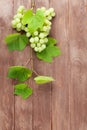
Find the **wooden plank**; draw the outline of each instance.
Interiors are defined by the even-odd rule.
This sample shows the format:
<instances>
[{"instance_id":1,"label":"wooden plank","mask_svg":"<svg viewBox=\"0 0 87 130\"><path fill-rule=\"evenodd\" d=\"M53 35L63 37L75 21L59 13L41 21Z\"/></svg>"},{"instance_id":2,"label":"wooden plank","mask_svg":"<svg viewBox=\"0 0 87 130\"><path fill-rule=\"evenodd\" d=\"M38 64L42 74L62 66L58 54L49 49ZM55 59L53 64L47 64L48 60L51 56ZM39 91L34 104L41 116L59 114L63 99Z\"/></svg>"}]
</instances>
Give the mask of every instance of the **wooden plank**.
<instances>
[{"instance_id":1,"label":"wooden plank","mask_svg":"<svg viewBox=\"0 0 87 130\"><path fill-rule=\"evenodd\" d=\"M23 100L22 98L18 96L19 97L15 97L15 130L32 130L32 96L28 99L27 100ZM30 49L31 48L27 47L23 50L25 51L19 52L18 51L14 52L14 60L15 58L14 63L15 61L14 65L22 65L23 63L23 66L30 57L31 57L30 53ZM31 4L31 1L30 0L26 1L22 0L14 0L14 13L16 13L16 11L19 6L19 5L23 5L27 8L30 8ZM32 83L30 79L29 81L26 82L32 87ZM26 66L29 67L29 65Z\"/></svg>"},{"instance_id":2,"label":"wooden plank","mask_svg":"<svg viewBox=\"0 0 87 130\"><path fill-rule=\"evenodd\" d=\"M56 17L53 21L53 27L51 33L59 42L58 41L58 46L61 48L62 54L60 57L56 58L55 59L52 65L52 69L53 77L55 78L55 82L52 83L52 130L70 130L69 127L69 79L69 50L68 37L69 31L68 33L69 28L68 23L68 11L69 9L68 4L68 0L62 0L54 1L56 0L51 0L50 5L50 6L54 7L54 8L56 12Z\"/></svg>"},{"instance_id":3,"label":"wooden plank","mask_svg":"<svg viewBox=\"0 0 87 130\"><path fill-rule=\"evenodd\" d=\"M87 1L77 0L71 1L69 1L69 21L70 28L69 30L70 34L69 37L69 41L70 49L69 47L70 53L70 79L69 77L70 87L69 93L70 97L70 130L86 130L87 128L87 27L86 29L87 23L87 10L85 5L87 5Z\"/></svg>"},{"instance_id":4,"label":"wooden plank","mask_svg":"<svg viewBox=\"0 0 87 130\"><path fill-rule=\"evenodd\" d=\"M35 84L34 85L34 89L33 104L33 130L51 130L51 84L41 85L40 86ZM34 53L34 60L33 64L34 68L39 74L40 75L52 75L52 73L51 64L47 63L44 63L44 62L37 59ZM43 1L39 0L35 0L35 2L36 8L44 6L48 8L49 8L49 0L45 0Z\"/></svg>"},{"instance_id":5,"label":"wooden plank","mask_svg":"<svg viewBox=\"0 0 87 130\"><path fill-rule=\"evenodd\" d=\"M8 0L5 1L1 0L0 1L0 130L14 130L14 98L12 84L11 80L8 79L7 76L8 67L11 65L12 65L13 60L12 55L11 56L5 44L4 40L5 36L12 32L12 30L10 28L10 23L13 13L13 0L12 1Z\"/></svg>"}]
</instances>

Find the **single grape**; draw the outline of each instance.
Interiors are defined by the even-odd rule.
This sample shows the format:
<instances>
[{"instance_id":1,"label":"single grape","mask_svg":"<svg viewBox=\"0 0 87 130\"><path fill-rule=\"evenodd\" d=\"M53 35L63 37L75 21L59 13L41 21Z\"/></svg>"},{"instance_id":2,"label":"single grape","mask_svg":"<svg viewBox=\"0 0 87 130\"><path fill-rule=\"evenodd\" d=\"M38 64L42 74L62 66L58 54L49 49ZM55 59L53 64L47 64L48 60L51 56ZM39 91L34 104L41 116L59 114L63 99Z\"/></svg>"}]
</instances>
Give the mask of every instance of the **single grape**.
<instances>
[{"instance_id":1,"label":"single grape","mask_svg":"<svg viewBox=\"0 0 87 130\"><path fill-rule=\"evenodd\" d=\"M39 43L37 43L37 47L40 47L42 45Z\"/></svg>"},{"instance_id":2,"label":"single grape","mask_svg":"<svg viewBox=\"0 0 87 130\"><path fill-rule=\"evenodd\" d=\"M23 24L19 23L17 24L17 28L20 28L21 30L22 25Z\"/></svg>"},{"instance_id":3,"label":"single grape","mask_svg":"<svg viewBox=\"0 0 87 130\"><path fill-rule=\"evenodd\" d=\"M37 53L38 51L38 47L35 47L34 49Z\"/></svg>"},{"instance_id":4,"label":"single grape","mask_svg":"<svg viewBox=\"0 0 87 130\"><path fill-rule=\"evenodd\" d=\"M48 20L52 20L52 17L50 16L47 17Z\"/></svg>"},{"instance_id":5,"label":"single grape","mask_svg":"<svg viewBox=\"0 0 87 130\"><path fill-rule=\"evenodd\" d=\"M29 46L31 46L31 48L35 48L36 44L33 43Z\"/></svg>"},{"instance_id":6,"label":"single grape","mask_svg":"<svg viewBox=\"0 0 87 130\"><path fill-rule=\"evenodd\" d=\"M49 32L51 28L51 26L47 26L47 32Z\"/></svg>"},{"instance_id":7,"label":"single grape","mask_svg":"<svg viewBox=\"0 0 87 130\"><path fill-rule=\"evenodd\" d=\"M39 39L38 37L35 37L34 40L36 43L40 40Z\"/></svg>"},{"instance_id":8,"label":"single grape","mask_svg":"<svg viewBox=\"0 0 87 130\"><path fill-rule=\"evenodd\" d=\"M18 18L15 19L16 23L20 23L20 19Z\"/></svg>"},{"instance_id":9,"label":"single grape","mask_svg":"<svg viewBox=\"0 0 87 130\"><path fill-rule=\"evenodd\" d=\"M18 13L17 16L17 18L21 19L23 16L21 13Z\"/></svg>"},{"instance_id":10,"label":"single grape","mask_svg":"<svg viewBox=\"0 0 87 130\"><path fill-rule=\"evenodd\" d=\"M12 22L12 27L16 27L17 23L14 19Z\"/></svg>"},{"instance_id":11,"label":"single grape","mask_svg":"<svg viewBox=\"0 0 87 130\"><path fill-rule=\"evenodd\" d=\"M41 10L45 12L46 10L46 8L45 7L41 7Z\"/></svg>"},{"instance_id":12,"label":"single grape","mask_svg":"<svg viewBox=\"0 0 87 130\"><path fill-rule=\"evenodd\" d=\"M40 39L40 43L43 44L44 43L44 39Z\"/></svg>"},{"instance_id":13,"label":"single grape","mask_svg":"<svg viewBox=\"0 0 87 130\"><path fill-rule=\"evenodd\" d=\"M16 15L14 15L14 19L18 18L18 16Z\"/></svg>"},{"instance_id":14,"label":"single grape","mask_svg":"<svg viewBox=\"0 0 87 130\"><path fill-rule=\"evenodd\" d=\"M47 43L48 42L48 38L44 38L44 42Z\"/></svg>"},{"instance_id":15,"label":"single grape","mask_svg":"<svg viewBox=\"0 0 87 130\"><path fill-rule=\"evenodd\" d=\"M34 34L36 37L38 35L38 31L35 31Z\"/></svg>"},{"instance_id":16,"label":"single grape","mask_svg":"<svg viewBox=\"0 0 87 130\"><path fill-rule=\"evenodd\" d=\"M49 32L47 32L45 33L44 34L46 38L49 34Z\"/></svg>"},{"instance_id":17,"label":"single grape","mask_svg":"<svg viewBox=\"0 0 87 130\"><path fill-rule=\"evenodd\" d=\"M23 13L24 9L25 9L24 6L20 6L17 11L19 13Z\"/></svg>"},{"instance_id":18,"label":"single grape","mask_svg":"<svg viewBox=\"0 0 87 130\"><path fill-rule=\"evenodd\" d=\"M43 50L42 47L39 47L38 50L38 52L41 52Z\"/></svg>"},{"instance_id":19,"label":"single grape","mask_svg":"<svg viewBox=\"0 0 87 130\"><path fill-rule=\"evenodd\" d=\"M50 14L49 10L46 10L44 14L45 16L49 16Z\"/></svg>"},{"instance_id":20,"label":"single grape","mask_svg":"<svg viewBox=\"0 0 87 130\"><path fill-rule=\"evenodd\" d=\"M30 37L31 35L28 31L26 34L27 37Z\"/></svg>"},{"instance_id":21,"label":"single grape","mask_svg":"<svg viewBox=\"0 0 87 130\"><path fill-rule=\"evenodd\" d=\"M16 28L16 29L19 33L21 30L20 28Z\"/></svg>"},{"instance_id":22,"label":"single grape","mask_svg":"<svg viewBox=\"0 0 87 130\"><path fill-rule=\"evenodd\" d=\"M23 24L21 28L23 29L21 30L25 30L25 26Z\"/></svg>"},{"instance_id":23,"label":"single grape","mask_svg":"<svg viewBox=\"0 0 87 130\"><path fill-rule=\"evenodd\" d=\"M55 12L54 12L50 15L53 17L55 17Z\"/></svg>"},{"instance_id":24,"label":"single grape","mask_svg":"<svg viewBox=\"0 0 87 130\"><path fill-rule=\"evenodd\" d=\"M47 26L43 26L42 30L45 31L47 31L48 30Z\"/></svg>"},{"instance_id":25,"label":"single grape","mask_svg":"<svg viewBox=\"0 0 87 130\"><path fill-rule=\"evenodd\" d=\"M44 38L45 36L45 34L44 33L40 33L39 36L40 38Z\"/></svg>"},{"instance_id":26,"label":"single grape","mask_svg":"<svg viewBox=\"0 0 87 130\"><path fill-rule=\"evenodd\" d=\"M49 10L51 14L52 13L54 12L54 8L50 8Z\"/></svg>"},{"instance_id":27,"label":"single grape","mask_svg":"<svg viewBox=\"0 0 87 130\"><path fill-rule=\"evenodd\" d=\"M33 37L31 38L30 39L31 44L32 43L36 42L35 41Z\"/></svg>"},{"instance_id":28,"label":"single grape","mask_svg":"<svg viewBox=\"0 0 87 130\"><path fill-rule=\"evenodd\" d=\"M24 30L26 32L28 32L29 31L27 27L25 27Z\"/></svg>"},{"instance_id":29,"label":"single grape","mask_svg":"<svg viewBox=\"0 0 87 130\"><path fill-rule=\"evenodd\" d=\"M46 47L46 46L44 43L41 47L43 51Z\"/></svg>"},{"instance_id":30,"label":"single grape","mask_svg":"<svg viewBox=\"0 0 87 130\"><path fill-rule=\"evenodd\" d=\"M45 19L45 24L49 24L49 20L47 19Z\"/></svg>"}]
</instances>

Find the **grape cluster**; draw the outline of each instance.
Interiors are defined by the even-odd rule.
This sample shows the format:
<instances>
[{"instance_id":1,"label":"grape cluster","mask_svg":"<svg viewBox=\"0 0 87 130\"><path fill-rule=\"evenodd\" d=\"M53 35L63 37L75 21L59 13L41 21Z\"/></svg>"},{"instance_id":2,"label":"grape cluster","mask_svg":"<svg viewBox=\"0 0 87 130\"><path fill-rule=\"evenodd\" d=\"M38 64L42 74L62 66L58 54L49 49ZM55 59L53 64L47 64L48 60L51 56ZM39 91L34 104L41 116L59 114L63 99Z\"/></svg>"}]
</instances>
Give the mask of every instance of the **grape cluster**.
<instances>
[{"instance_id":1,"label":"grape cluster","mask_svg":"<svg viewBox=\"0 0 87 130\"><path fill-rule=\"evenodd\" d=\"M22 20L25 10L24 6L20 6L17 11L17 12L16 16L15 14L13 19L12 22L12 27L16 29L17 31L21 31L24 26L22 24Z\"/></svg>"},{"instance_id":2,"label":"grape cluster","mask_svg":"<svg viewBox=\"0 0 87 130\"><path fill-rule=\"evenodd\" d=\"M48 37L51 27L52 22L51 24L52 17L56 16L55 15L55 12L53 8L50 8L46 10L46 8L44 7L39 8L36 10L40 10L44 12L45 20L42 28L37 30L33 33L30 33L29 28L30 27L22 24L22 19L24 14L26 10L25 10L24 6L20 6L17 11L17 13L14 17L13 21L12 22L12 27L16 29L18 31L22 31L22 30L26 32L26 35L29 39L30 44L31 48L33 48L35 52L39 52L43 51L46 47L46 43L48 42Z\"/></svg>"}]
</instances>

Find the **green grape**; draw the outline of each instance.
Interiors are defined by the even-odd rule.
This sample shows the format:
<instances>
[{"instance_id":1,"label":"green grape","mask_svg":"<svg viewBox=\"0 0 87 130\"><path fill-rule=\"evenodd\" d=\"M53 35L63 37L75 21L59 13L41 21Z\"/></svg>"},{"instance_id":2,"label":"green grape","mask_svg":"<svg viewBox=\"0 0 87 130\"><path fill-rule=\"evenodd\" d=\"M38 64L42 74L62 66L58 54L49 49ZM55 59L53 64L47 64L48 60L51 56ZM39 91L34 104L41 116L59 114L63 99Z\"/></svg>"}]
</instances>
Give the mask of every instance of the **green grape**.
<instances>
[{"instance_id":1,"label":"green grape","mask_svg":"<svg viewBox=\"0 0 87 130\"><path fill-rule=\"evenodd\" d=\"M45 19L45 24L49 24L49 20L47 19Z\"/></svg>"},{"instance_id":2,"label":"green grape","mask_svg":"<svg viewBox=\"0 0 87 130\"><path fill-rule=\"evenodd\" d=\"M21 19L17 18L15 19L16 23L19 23L21 21L19 20Z\"/></svg>"},{"instance_id":3,"label":"green grape","mask_svg":"<svg viewBox=\"0 0 87 130\"><path fill-rule=\"evenodd\" d=\"M49 16L50 14L49 10L46 10L44 14L45 16Z\"/></svg>"},{"instance_id":4,"label":"green grape","mask_svg":"<svg viewBox=\"0 0 87 130\"><path fill-rule=\"evenodd\" d=\"M20 28L16 28L16 29L19 33L21 30Z\"/></svg>"},{"instance_id":5,"label":"green grape","mask_svg":"<svg viewBox=\"0 0 87 130\"><path fill-rule=\"evenodd\" d=\"M40 47L43 49L47 48L46 47L46 45L44 44Z\"/></svg>"},{"instance_id":6,"label":"green grape","mask_svg":"<svg viewBox=\"0 0 87 130\"><path fill-rule=\"evenodd\" d=\"M44 43L44 39L40 39L40 43L43 44Z\"/></svg>"},{"instance_id":7,"label":"green grape","mask_svg":"<svg viewBox=\"0 0 87 130\"><path fill-rule=\"evenodd\" d=\"M23 16L21 13L18 13L17 16L17 18L21 19Z\"/></svg>"},{"instance_id":8,"label":"green grape","mask_svg":"<svg viewBox=\"0 0 87 130\"><path fill-rule=\"evenodd\" d=\"M53 13L55 11L53 10L55 9L51 8L49 9L50 13Z\"/></svg>"},{"instance_id":9,"label":"green grape","mask_svg":"<svg viewBox=\"0 0 87 130\"><path fill-rule=\"evenodd\" d=\"M43 26L42 30L45 31L47 31L48 30L47 26Z\"/></svg>"},{"instance_id":10,"label":"green grape","mask_svg":"<svg viewBox=\"0 0 87 130\"><path fill-rule=\"evenodd\" d=\"M45 12L46 10L46 8L45 7L41 7L41 10Z\"/></svg>"},{"instance_id":11,"label":"green grape","mask_svg":"<svg viewBox=\"0 0 87 130\"><path fill-rule=\"evenodd\" d=\"M42 47L39 47L38 50L38 52L41 52L43 50Z\"/></svg>"},{"instance_id":12,"label":"green grape","mask_svg":"<svg viewBox=\"0 0 87 130\"><path fill-rule=\"evenodd\" d=\"M48 20L52 20L52 17L50 16L47 17Z\"/></svg>"},{"instance_id":13,"label":"green grape","mask_svg":"<svg viewBox=\"0 0 87 130\"><path fill-rule=\"evenodd\" d=\"M49 34L49 32L47 32L45 33L44 34L46 38Z\"/></svg>"},{"instance_id":14,"label":"green grape","mask_svg":"<svg viewBox=\"0 0 87 130\"><path fill-rule=\"evenodd\" d=\"M37 53L38 51L38 47L35 47L34 49Z\"/></svg>"},{"instance_id":15,"label":"green grape","mask_svg":"<svg viewBox=\"0 0 87 130\"><path fill-rule=\"evenodd\" d=\"M33 37L31 38L30 39L31 44L32 43L36 42L35 41Z\"/></svg>"},{"instance_id":16,"label":"green grape","mask_svg":"<svg viewBox=\"0 0 87 130\"><path fill-rule=\"evenodd\" d=\"M31 48L35 48L36 44L33 43L29 46L31 46Z\"/></svg>"},{"instance_id":17,"label":"green grape","mask_svg":"<svg viewBox=\"0 0 87 130\"><path fill-rule=\"evenodd\" d=\"M39 39L38 37L35 37L34 40L36 43L40 40Z\"/></svg>"},{"instance_id":18,"label":"green grape","mask_svg":"<svg viewBox=\"0 0 87 130\"><path fill-rule=\"evenodd\" d=\"M25 26L23 24L21 28L23 29L21 30L25 30Z\"/></svg>"},{"instance_id":19,"label":"green grape","mask_svg":"<svg viewBox=\"0 0 87 130\"><path fill-rule=\"evenodd\" d=\"M14 19L12 22L12 27L16 27L17 23Z\"/></svg>"},{"instance_id":20,"label":"green grape","mask_svg":"<svg viewBox=\"0 0 87 130\"><path fill-rule=\"evenodd\" d=\"M17 26L18 29L21 29L22 25L21 23L18 23Z\"/></svg>"},{"instance_id":21,"label":"green grape","mask_svg":"<svg viewBox=\"0 0 87 130\"><path fill-rule=\"evenodd\" d=\"M25 27L24 30L26 32L28 32L29 31L27 27Z\"/></svg>"},{"instance_id":22,"label":"green grape","mask_svg":"<svg viewBox=\"0 0 87 130\"><path fill-rule=\"evenodd\" d=\"M37 43L37 47L40 47L42 45L39 43Z\"/></svg>"},{"instance_id":23,"label":"green grape","mask_svg":"<svg viewBox=\"0 0 87 130\"><path fill-rule=\"evenodd\" d=\"M54 12L50 15L53 17L55 17L55 12Z\"/></svg>"},{"instance_id":24,"label":"green grape","mask_svg":"<svg viewBox=\"0 0 87 130\"><path fill-rule=\"evenodd\" d=\"M47 32L49 32L51 28L51 26L47 26Z\"/></svg>"},{"instance_id":25,"label":"green grape","mask_svg":"<svg viewBox=\"0 0 87 130\"><path fill-rule=\"evenodd\" d=\"M14 19L18 18L17 15L14 15Z\"/></svg>"},{"instance_id":26,"label":"green grape","mask_svg":"<svg viewBox=\"0 0 87 130\"><path fill-rule=\"evenodd\" d=\"M38 35L38 31L35 31L34 34L36 37Z\"/></svg>"},{"instance_id":27,"label":"green grape","mask_svg":"<svg viewBox=\"0 0 87 130\"><path fill-rule=\"evenodd\" d=\"M47 43L48 42L48 38L44 38L44 42Z\"/></svg>"},{"instance_id":28,"label":"green grape","mask_svg":"<svg viewBox=\"0 0 87 130\"><path fill-rule=\"evenodd\" d=\"M23 13L24 9L25 9L24 6L20 6L17 11L19 13Z\"/></svg>"},{"instance_id":29,"label":"green grape","mask_svg":"<svg viewBox=\"0 0 87 130\"><path fill-rule=\"evenodd\" d=\"M27 37L30 37L31 35L28 31L26 34Z\"/></svg>"},{"instance_id":30,"label":"green grape","mask_svg":"<svg viewBox=\"0 0 87 130\"><path fill-rule=\"evenodd\" d=\"M40 38L44 38L45 36L45 34L44 33L40 33L39 36Z\"/></svg>"}]
</instances>

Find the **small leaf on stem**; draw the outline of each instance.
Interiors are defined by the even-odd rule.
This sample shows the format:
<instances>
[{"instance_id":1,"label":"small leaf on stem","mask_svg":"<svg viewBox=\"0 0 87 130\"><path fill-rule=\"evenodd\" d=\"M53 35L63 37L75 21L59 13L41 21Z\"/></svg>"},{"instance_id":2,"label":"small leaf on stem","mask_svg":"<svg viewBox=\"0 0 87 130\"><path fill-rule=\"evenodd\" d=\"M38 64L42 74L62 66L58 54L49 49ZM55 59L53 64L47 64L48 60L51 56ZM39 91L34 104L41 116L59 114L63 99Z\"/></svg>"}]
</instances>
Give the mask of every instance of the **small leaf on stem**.
<instances>
[{"instance_id":1,"label":"small leaf on stem","mask_svg":"<svg viewBox=\"0 0 87 130\"><path fill-rule=\"evenodd\" d=\"M51 77L45 76L38 76L34 78L34 79L37 85L38 84L43 84L48 83L53 81L55 80Z\"/></svg>"},{"instance_id":2,"label":"small leaf on stem","mask_svg":"<svg viewBox=\"0 0 87 130\"><path fill-rule=\"evenodd\" d=\"M31 94L32 96L32 88L29 88L27 84L19 84L14 86L15 90L14 88L14 94L16 95L20 95L23 99L27 99Z\"/></svg>"}]
</instances>

